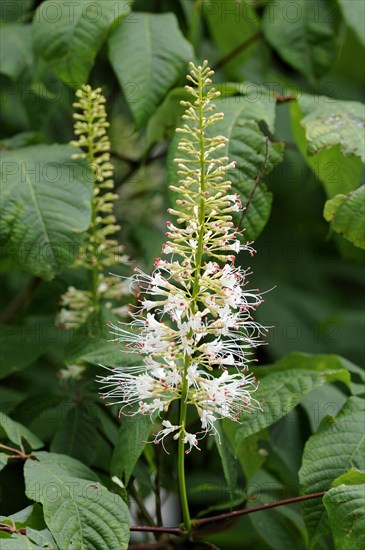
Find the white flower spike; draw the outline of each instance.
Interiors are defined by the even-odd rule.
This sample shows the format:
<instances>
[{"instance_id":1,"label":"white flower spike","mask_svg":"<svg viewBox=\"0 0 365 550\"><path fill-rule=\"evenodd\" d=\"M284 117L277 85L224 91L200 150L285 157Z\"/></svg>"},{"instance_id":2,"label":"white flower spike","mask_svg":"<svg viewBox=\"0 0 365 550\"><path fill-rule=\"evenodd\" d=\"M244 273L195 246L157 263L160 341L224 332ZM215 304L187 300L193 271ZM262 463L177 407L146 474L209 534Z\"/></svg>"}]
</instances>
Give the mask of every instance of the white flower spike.
<instances>
[{"instance_id":1,"label":"white flower spike","mask_svg":"<svg viewBox=\"0 0 365 550\"><path fill-rule=\"evenodd\" d=\"M248 363L253 360L253 350L262 343L259 338L268 331L252 320L252 313L263 300L257 290L246 290L247 278L250 272L234 265L235 255L244 249L253 255L252 243L241 244L240 235L233 226L231 213L242 209L239 197L231 192L231 182L226 179L226 171L235 168L226 156L219 156L219 151L225 147L228 140L224 136L206 137L205 129L223 118L223 113L214 113L213 99L220 94L210 86L212 72L205 61L202 66L196 67L191 63L191 72L187 77L193 85L186 87L193 100L181 102L187 108L182 118L187 122L176 131L182 135L178 147L183 157L175 159L180 179L177 186L171 186L178 196L175 208L168 210L176 219L175 223L167 222L167 241L163 248L166 259L157 258L152 275L147 275L137 268L132 279L132 287L140 302L130 324L120 323L112 327L115 340L124 343L126 351L140 354L143 358L141 365L114 369L110 375L101 378L103 398L120 405L120 414L159 414L168 410L173 401L180 401L180 425L173 425L167 420L162 421L163 427L155 436L154 442L164 444L164 438L170 435L187 445L187 453L198 446L198 441L208 433L219 436L216 421L225 418L239 423L242 412L261 408L252 395L258 387L253 375L245 374ZM187 407L195 407L200 419L200 427L195 435L185 428Z\"/></svg>"}]
</instances>

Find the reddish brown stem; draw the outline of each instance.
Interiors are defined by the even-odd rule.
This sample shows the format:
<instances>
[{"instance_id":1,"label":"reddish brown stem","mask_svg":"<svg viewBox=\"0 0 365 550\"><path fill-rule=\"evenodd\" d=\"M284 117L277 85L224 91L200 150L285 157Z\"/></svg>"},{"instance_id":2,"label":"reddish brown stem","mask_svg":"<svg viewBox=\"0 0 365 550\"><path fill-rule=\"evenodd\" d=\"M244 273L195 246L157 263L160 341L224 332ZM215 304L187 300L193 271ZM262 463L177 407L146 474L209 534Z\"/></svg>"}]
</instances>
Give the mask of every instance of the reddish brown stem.
<instances>
[{"instance_id":1,"label":"reddish brown stem","mask_svg":"<svg viewBox=\"0 0 365 550\"><path fill-rule=\"evenodd\" d=\"M264 504L256 507L241 509L214 516L211 516L206 518L196 519L192 521L194 528L211 523L228 519L232 519L239 516L280 506L299 502L312 499L321 498L324 496L325 492L316 493L294 497L287 499ZM136 531L162 533L167 533L177 535L185 534L185 531L178 527L165 527L143 526L131 526L130 531Z\"/></svg>"},{"instance_id":2,"label":"reddish brown stem","mask_svg":"<svg viewBox=\"0 0 365 550\"><path fill-rule=\"evenodd\" d=\"M233 518L239 516L272 508L284 505L296 503L302 501L318 498L322 498L326 492L320 492L316 493L294 497L287 499L270 503L266 503L257 507L247 508L226 513L215 516L211 516L206 518L198 519L193 521L194 527L214 522Z\"/></svg>"},{"instance_id":3,"label":"reddish brown stem","mask_svg":"<svg viewBox=\"0 0 365 550\"><path fill-rule=\"evenodd\" d=\"M7 533L13 534L15 533L25 535L26 533L26 528L24 528L16 529L16 528L6 524L2 523L0 523L0 531L9 532Z\"/></svg>"}]
</instances>

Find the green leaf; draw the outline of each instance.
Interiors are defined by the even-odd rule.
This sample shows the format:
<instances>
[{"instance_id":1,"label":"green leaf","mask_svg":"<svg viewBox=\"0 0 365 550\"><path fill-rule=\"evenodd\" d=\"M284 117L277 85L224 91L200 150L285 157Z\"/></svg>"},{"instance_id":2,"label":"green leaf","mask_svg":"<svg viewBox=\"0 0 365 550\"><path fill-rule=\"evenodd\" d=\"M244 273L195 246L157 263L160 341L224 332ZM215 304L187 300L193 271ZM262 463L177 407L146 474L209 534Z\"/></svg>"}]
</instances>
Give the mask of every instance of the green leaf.
<instances>
[{"instance_id":1,"label":"green leaf","mask_svg":"<svg viewBox=\"0 0 365 550\"><path fill-rule=\"evenodd\" d=\"M337 51L339 20L337 7L332 0L298 0L294 3L290 0L278 0L268 5L265 10L263 18L263 31L266 39L282 58L286 62L305 76L309 80L313 82L328 71L336 57Z\"/></svg>"},{"instance_id":2,"label":"green leaf","mask_svg":"<svg viewBox=\"0 0 365 550\"><path fill-rule=\"evenodd\" d=\"M365 250L365 184L347 195L340 194L325 203L324 212L324 218L330 223L332 228L338 233L342 235L356 246Z\"/></svg>"},{"instance_id":3,"label":"green leaf","mask_svg":"<svg viewBox=\"0 0 365 550\"><path fill-rule=\"evenodd\" d=\"M365 3L361 1L357 0L336 0L339 6L345 20L348 26L353 30L363 46L365 46L365 28L364 24L365 20Z\"/></svg>"},{"instance_id":4,"label":"green leaf","mask_svg":"<svg viewBox=\"0 0 365 550\"><path fill-rule=\"evenodd\" d=\"M222 57L229 54L245 42L256 36L259 30L259 18L251 2L247 0L207 0L203 3L202 10L203 14L211 35ZM240 80L249 70L251 78L258 73L258 68L266 62L268 51L264 44L258 40L259 34L253 41L250 47L244 48L235 55L224 66L224 72L231 77Z\"/></svg>"},{"instance_id":5,"label":"green leaf","mask_svg":"<svg viewBox=\"0 0 365 550\"><path fill-rule=\"evenodd\" d=\"M76 149L67 145L39 145L2 153L2 220L0 226L0 239L6 253L23 269L49 280L64 266L73 263L84 233L88 228L91 217L92 177L86 161L70 159Z\"/></svg>"},{"instance_id":6,"label":"green leaf","mask_svg":"<svg viewBox=\"0 0 365 550\"><path fill-rule=\"evenodd\" d=\"M340 144L334 145L327 149L320 150L313 155L309 155L307 151L308 145L305 133L305 129L301 123L302 122L303 114L297 102L292 102L290 110L292 131L297 145L301 154L318 179L323 183L328 199L339 193L347 193L352 191L359 186L363 169L363 165L360 158L354 155L344 156L341 150Z\"/></svg>"},{"instance_id":7,"label":"green leaf","mask_svg":"<svg viewBox=\"0 0 365 550\"><path fill-rule=\"evenodd\" d=\"M6 539L1 539L1 550L40 550L41 547L32 543L32 541L26 536L14 533L10 538Z\"/></svg>"},{"instance_id":8,"label":"green leaf","mask_svg":"<svg viewBox=\"0 0 365 550\"><path fill-rule=\"evenodd\" d=\"M148 122L146 132L146 150L149 150L154 143L167 139L172 136L178 121L179 121L186 108L179 104L181 100L189 100L190 96L184 88L178 87L170 91L167 95L164 100L151 117Z\"/></svg>"},{"instance_id":9,"label":"green leaf","mask_svg":"<svg viewBox=\"0 0 365 550\"><path fill-rule=\"evenodd\" d=\"M265 429L260 432L255 433L244 439L238 447L236 453L237 453L237 457L242 467L244 473L247 479L250 479L265 462L268 456L267 450L260 446L260 441L269 439L269 435L266 429Z\"/></svg>"},{"instance_id":10,"label":"green leaf","mask_svg":"<svg viewBox=\"0 0 365 550\"><path fill-rule=\"evenodd\" d=\"M263 120L272 131L275 120L275 107L268 94L262 94L260 100L252 102L248 96L244 95L236 97L225 97L215 100L217 111L224 112L224 119L208 128L206 133L208 137L219 134L228 137L229 141L225 148L219 150L219 155L225 155L229 157L229 161L236 161L236 167L227 173L227 177L232 181L232 190L240 195L242 205L246 204L255 185L255 180L263 169L264 175L268 173L282 160L283 148L282 144L269 142L259 128L258 123ZM255 240L261 232L268 221L271 211L272 195L267 189L265 184L260 182L251 200L249 208L244 213L239 213L233 216L235 224L246 229L244 236L245 240ZM178 168L173 159L181 154L177 154L177 146L179 139L178 133L170 144L168 163L168 177L169 183L175 185L179 178L177 174ZM266 143L268 147L268 158L266 163Z\"/></svg>"},{"instance_id":11,"label":"green leaf","mask_svg":"<svg viewBox=\"0 0 365 550\"><path fill-rule=\"evenodd\" d=\"M336 550L349 550L360 549L365 546L365 533L363 527L365 519L365 483L357 485L341 485L335 488L330 489L325 495L323 500L329 519L335 547Z\"/></svg>"},{"instance_id":12,"label":"green leaf","mask_svg":"<svg viewBox=\"0 0 365 550\"><path fill-rule=\"evenodd\" d=\"M10 374L26 368L38 358L45 353L51 344L50 338L46 339L39 338L38 330L34 332L30 326L21 326L1 325L0 332L0 378L4 378Z\"/></svg>"},{"instance_id":13,"label":"green leaf","mask_svg":"<svg viewBox=\"0 0 365 550\"><path fill-rule=\"evenodd\" d=\"M232 503L237 485L238 477L238 470L236 466L237 461L233 447L220 421L216 423L216 425L219 435L215 435L215 439L218 451L221 461L225 479L227 483L228 493Z\"/></svg>"},{"instance_id":14,"label":"green leaf","mask_svg":"<svg viewBox=\"0 0 365 550\"><path fill-rule=\"evenodd\" d=\"M28 72L32 68L33 64L32 39L31 34L31 25L10 24L2 26L0 36L0 72L15 81Z\"/></svg>"},{"instance_id":15,"label":"green leaf","mask_svg":"<svg viewBox=\"0 0 365 550\"><path fill-rule=\"evenodd\" d=\"M8 461L8 455L6 453L0 452L0 471L7 465Z\"/></svg>"},{"instance_id":16,"label":"green leaf","mask_svg":"<svg viewBox=\"0 0 365 550\"><path fill-rule=\"evenodd\" d=\"M332 484L331 487L337 487L341 485L357 485L365 482L365 472L359 470L355 468L351 468L348 472L337 477Z\"/></svg>"},{"instance_id":17,"label":"green leaf","mask_svg":"<svg viewBox=\"0 0 365 550\"><path fill-rule=\"evenodd\" d=\"M264 369L258 368L255 372L260 384L258 389L254 396L259 402L263 410L245 414L242 418L242 424L237 428L236 437L236 445L240 444L243 439L274 423L287 414L312 390L329 382L338 380L347 384L351 383L349 373L344 369L339 357L331 355L310 355L298 353L292 353L270 367Z\"/></svg>"},{"instance_id":18,"label":"green leaf","mask_svg":"<svg viewBox=\"0 0 365 550\"><path fill-rule=\"evenodd\" d=\"M13 420L3 412L0 412L0 425L7 438L11 441L10 442L15 444L21 449L23 449L23 441L24 439L31 449L37 449L44 446L43 442L34 434L30 430L24 426Z\"/></svg>"},{"instance_id":19,"label":"green leaf","mask_svg":"<svg viewBox=\"0 0 365 550\"><path fill-rule=\"evenodd\" d=\"M32 6L32 0L8 0L5 2L0 2L0 17L1 23L18 21L20 22L26 20L29 12Z\"/></svg>"},{"instance_id":20,"label":"green leaf","mask_svg":"<svg viewBox=\"0 0 365 550\"><path fill-rule=\"evenodd\" d=\"M47 550L56 550L56 544L49 530L45 529L41 531L36 530L30 527L26 527L26 536L33 542L39 546L37 547Z\"/></svg>"},{"instance_id":21,"label":"green leaf","mask_svg":"<svg viewBox=\"0 0 365 550\"><path fill-rule=\"evenodd\" d=\"M46 451L39 451L32 454L44 465L55 466L64 471L64 473L72 477L76 477L82 479L92 481L100 481L98 475L84 464L77 460L69 456L63 454L44 452Z\"/></svg>"},{"instance_id":22,"label":"green leaf","mask_svg":"<svg viewBox=\"0 0 365 550\"><path fill-rule=\"evenodd\" d=\"M185 71L187 62L193 58L193 51L191 46L180 32L175 15L171 13L156 14L137 12L133 14L133 25L128 21L122 21L113 32L109 40L109 58L132 113L137 126L141 126L153 113L170 88Z\"/></svg>"},{"instance_id":23,"label":"green leaf","mask_svg":"<svg viewBox=\"0 0 365 550\"><path fill-rule=\"evenodd\" d=\"M98 430L99 423L98 414L99 409L95 403L75 403L67 413L60 426L57 430L52 441L50 448L52 452L68 455L88 465L94 462L97 450Z\"/></svg>"},{"instance_id":24,"label":"green leaf","mask_svg":"<svg viewBox=\"0 0 365 550\"><path fill-rule=\"evenodd\" d=\"M152 428L151 418L144 415L138 415L134 416L123 416L121 422L119 433L112 457L110 473L123 479L125 485L127 485L134 468L143 451Z\"/></svg>"},{"instance_id":25,"label":"green leaf","mask_svg":"<svg viewBox=\"0 0 365 550\"><path fill-rule=\"evenodd\" d=\"M127 550L129 537L129 522L127 506L119 496L111 493L97 482L93 482L69 475L60 467L50 461L43 461L42 457L38 456L39 461L27 461L24 467L24 471L26 487L26 495L31 499L42 503L44 512L44 518L47 525L60 548L69 548L74 547L81 550L103 550L107 548L117 548L121 550Z\"/></svg>"},{"instance_id":26,"label":"green leaf","mask_svg":"<svg viewBox=\"0 0 365 550\"><path fill-rule=\"evenodd\" d=\"M108 323L117 321L115 317L110 310L102 310L99 316L91 315L84 324L76 331L74 336L65 350L65 364L70 365L85 362L96 365L111 366L115 366L138 365L141 361L140 356L136 354L123 352L120 348L120 343L111 341L111 335Z\"/></svg>"},{"instance_id":27,"label":"green leaf","mask_svg":"<svg viewBox=\"0 0 365 550\"><path fill-rule=\"evenodd\" d=\"M317 432L308 439L304 450L302 466L299 472L299 476L302 494L308 494L328 490L336 478L345 473L351 468L365 470L365 462L363 447L365 437L363 431L365 421L364 406L363 400L357 397L350 397L336 417L331 416L324 418ZM329 529L327 516L322 503L316 500L302 502L303 515L311 541L311 547L314 547L318 539L327 533Z\"/></svg>"},{"instance_id":28,"label":"green leaf","mask_svg":"<svg viewBox=\"0 0 365 550\"><path fill-rule=\"evenodd\" d=\"M110 27L114 20L126 17L130 12L130 0L122 0L118 2L111 0L83 0L76 2L70 2L66 0L47 0L38 7L33 20L33 41L35 52L41 57L50 63L57 76L69 85L75 88L87 82L89 74L92 68L97 54L107 36Z\"/></svg>"},{"instance_id":29,"label":"green leaf","mask_svg":"<svg viewBox=\"0 0 365 550\"><path fill-rule=\"evenodd\" d=\"M249 518L259 537L265 541L269 548L277 550L306 550L305 537L305 530L304 523L297 510L289 505L250 514ZM247 507L250 508L283 498L287 498L292 494L287 492L290 485L286 478L284 484L277 480L278 479L265 470L260 469L250 481L247 490L248 494L247 499Z\"/></svg>"},{"instance_id":30,"label":"green leaf","mask_svg":"<svg viewBox=\"0 0 365 550\"><path fill-rule=\"evenodd\" d=\"M358 102L352 101L342 101L324 96L313 96L306 94L302 94L298 99L299 106L303 116L301 124L305 129L306 138L308 145L308 153L312 155L319 151L338 145L340 146L342 154L346 156L353 155L360 157L364 163L365 161L364 105Z\"/></svg>"}]
</instances>

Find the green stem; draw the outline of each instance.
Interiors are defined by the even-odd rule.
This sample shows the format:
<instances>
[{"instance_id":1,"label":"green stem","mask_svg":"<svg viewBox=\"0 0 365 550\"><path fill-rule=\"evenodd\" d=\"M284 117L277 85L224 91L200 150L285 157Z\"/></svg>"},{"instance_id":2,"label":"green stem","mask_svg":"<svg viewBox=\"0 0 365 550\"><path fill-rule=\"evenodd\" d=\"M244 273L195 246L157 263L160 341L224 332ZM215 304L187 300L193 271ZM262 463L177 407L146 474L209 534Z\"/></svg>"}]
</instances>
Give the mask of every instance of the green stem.
<instances>
[{"instance_id":1,"label":"green stem","mask_svg":"<svg viewBox=\"0 0 365 550\"><path fill-rule=\"evenodd\" d=\"M187 408L187 401L188 387L187 372L190 365L190 357L186 355L185 359L183 381L180 404L180 412L179 423L181 430L178 446L178 474L179 484L180 500L184 525L186 530L190 532L192 528L187 496L185 477L185 446L184 441L186 420Z\"/></svg>"},{"instance_id":2,"label":"green stem","mask_svg":"<svg viewBox=\"0 0 365 550\"><path fill-rule=\"evenodd\" d=\"M203 118L203 109L202 105L203 95L203 87L200 76L199 81L199 100L200 98L199 113L200 143L200 194L199 217L199 233L197 250L195 258L195 270L192 295L192 302L191 309L194 314L197 310L197 300L199 293L200 275L203 253L203 246L205 230L205 199L204 195L205 189L205 172L204 149ZM178 452L178 473L180 497L181 506L184 526L189 533L192 527L187 498L185 476L185 448L184 442L187 408L188 386L188 381L187 377L188 369L191 363L191 359L187 354L185 358L182 388L180 402L180 413L179 424L181 431L179 439Z\"/></svg>"}]
</instances>

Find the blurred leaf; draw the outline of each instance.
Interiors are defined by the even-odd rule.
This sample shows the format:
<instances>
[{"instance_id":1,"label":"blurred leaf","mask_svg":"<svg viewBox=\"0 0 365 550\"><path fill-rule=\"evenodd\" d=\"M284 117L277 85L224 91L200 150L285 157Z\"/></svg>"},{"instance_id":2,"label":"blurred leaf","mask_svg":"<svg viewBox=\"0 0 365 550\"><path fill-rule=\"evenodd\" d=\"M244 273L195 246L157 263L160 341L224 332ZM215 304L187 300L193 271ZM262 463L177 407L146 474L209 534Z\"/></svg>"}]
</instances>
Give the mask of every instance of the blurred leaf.
<instances>
[{"instance_id":1,"label":"blurred leaf","mask_svg":"<svg viewBox=\"0 0 365 550\"><path fill-rule=\"evenodd\" d=\"M238 477L238 470L236 466L237 459L234 452L234 448L226 435L222 421L216 423L216 425L219 435L215 435L215 439L218 451L221 461L225 479L227 483L229 497L232 503L237 485Z\"/></svg>"},{"instance_id":2,"label":"blurred leaf","mask_svg":"<svg viewBox=\"0 0 365 550\"><path fill-rule=\"evenodd\" d=\"M0 338L1 342L0 355L0 379L27 367L43 354L44 354L53 342L50 338L36 338L31 326L12 326L3 324L0 328Z\"/></svg>"},{"instance_id":3,"label":"blurred leaf","mask_svg":"<svg viewBox=\"0 0 365 550\"><path fill-rule=\"evenodd\" d=\"M343 485L330 489L324 496L323 501L328 515L335 546L335 550L351 550L363 548L365 545L365 533L363 527L365 519L365 483L357 485Z\"/></svg>"},{"instance_id":4,"label":"blurred leaf","mask_svg":"<svg viewBox=\"0 0 365 550\"><path fill-rule=\"evenodd\" d=\"M27 18L28 14L28 10L32 7L33 0L8 0L5 2L0 2L0 19L1 23L18 21L23 23Z\"/></svg>"},{"instance_id":5,"label":"blurred leaf","mask_svg":"<svg viewBox=\"0 0 365 550\"><path fill-rule=\"evenodd\" d=\"M52 452L68 455L83 462L88 465L93 463L96 455L98 439L98 430L99 422L97 405L93 403L75 403L67 413L61 424L54 435L50 448Z\"/></svg>"},{"instance_id":6,"label":"blurred leaf","mask_svg":"<svg viewBox=\"0 0 365 550\"><path fill-rule=\"evenodd\" d=\"M305 550L306 546L305 542L304 535L291 520L287 515L288 510L283 507L280 509L269 510L258 513L250 514L250 520L260 538L262 538L272 549L277 550Z\"/></svg>"},{"instance_id":7,"label":"blurred leaf","mask_svg":"<svg viewBox=\"0 0 365 550\"><path fill-rule=\"evenodd\" d=\"M0 412L0 425L7 438L11 441L10 442L15 444L21 449L23 449L23 440L25 440L31 449L37 449L44 446L43 442L34 434L30 430L24 426L13 420L3 412Z\"/></svg>"},{"instance_id":8,"label":"blurred leaf","mask_svg":"<svg viewBox=\"0 0 365 550\"><path fill-rule=\"evenodd\" d=\"M130 0L121 0L117 2L110 0L84 0L77 2L69 2L65 0L46 0L40 4L35 14L33 22L33 41L35 53L50 63L57 76L71 87L76 88L87 82L89 74L97 54L107 36L110 27L114 20L126 17L130 12Z\"/></svg>"},{"instance_id":9,"label":"blurred leaf","mask_svg":"<svg viewBox=\"0 0 365 550\"><path fill-rule=\"evenodd\" d=\"M337 54L337 47L339 22L338 11L335 4L330 0L298 0L294 3L289 0L279 0L266 7L263 18L263 31L266 39L285 61L313 82L329 70Z\"/></svg>"},{"instance_id":10,"label":"blurred leaf","mask_svg":"<svg viewBox=\"0 0 365 550\"><path fill-rule=\"evenodd\" d=\"M344 369L340 359L336 356L326 355L313 356L297 353L293 353L266 369L266 374L262 378L263 369L258 368L255 372L260 382L259 388L254 396L263 408L263 412L257 410L250 413L244 413L242 417L242 423L238 426L235 439L237 446L245 438L276 422L287 414L313 389L331 381L341 381L348 385L350 381L349 373Z\"/></svg>"},{"instance_id":11,"label":"blurred leaf","mask_svg":"<svg viewBox=\"0 0 365 550\"><path fill-rule=\"evenodd\" d=\"M40 550L40 547L32 542L29 538L23 535L13 533L10 538L5 539L1 539L1 550Z\"/></svg>"},{"instance_id":12,"label":"blurred leaf","mask_svg":"<svg viewBox=\"0 0 365 550\"><path fill-rule=\"evenodd\" d=\"M31 499L42 503L46 523L60 548L69 548L73 546L79 549L102 550L106 548L117 548L121 550L127 550L129 537L129 520L127 507L119 496L111 493L97 482L93 482L69 475L58 464L53 464L51 460L43 461L42 456L38 456L38 461L27 461L24 467L24 472L27 496Z\"/></svg>"},{"instance_id":13,"label":"blurred leaf","mask_svg":"<svg viewBox=\"0 0 365 550\"><path fill-rule=\"evenodd\" d=\"M365 3L361 1L357 0L336 0L339 6L345 20L347 24L354 32L360 41L363 46L365 46Z\"/></svg>"},{"instance_id":14,"label":"blurred leaf","mask_svg":"<svg viewBox=\"0 0 365 550\"><path fill-rule=\"evenodd\" d=\"M137 12L133 14L133 24L127 20L120 23L109 38L109 58L138 128L150 117L169 89L174 84L184 71L188 61L193 58L193 52L190 43L183 37L177 23L176 16L172 13L156 14Z\"/></svg>"},{"instance_id":15,"label":"blurred leaf","mask_svg":"<svg viewBox=\"0 0 365 550\"><path fill-rule=\"evenodd\" d=\"M37 143L37 142L41 141L41 137L39 133L35 132L21 132L10 137L8 138L0 138L0 149L16 149Z\"/></svg>"},{"instance_id":16,"label":"blurred leaf","mask_svg":"<svg viewBox=\"0 0 365 550\"><path fill-rule=\"evenodd\" d=\"M179 87L171 90L149 120L147 125L146 134L146 150L148 150L154 143L168 139L174 132L178 122L185 109L186 108L180 105L180 100L189 100L191 96L188 93L184 88Z\"/></svg>"},{"instance_id":17,"label":"blurred leaf","mask_svg":"<svg viewBox=\"0 0 365 550\"><path fill-rule=\"evenodd\" d=\"M298 99L299 106L303 116L300 124L305 128L306 137L308 146L308 153L311 155L319 151L338 145L340 146L342 154L346 156L355 155L359 157L365 162L365 145L364 120L365 106L359 102L351 101L343 101L323 96L313 96L306 94L302 94Z\"/></svg>"},{"instance_id":18,"label":"blurred leaf","mask_svg":"<svg viewBox=\"0 0 365 550\"><path fill-rule=\"evenodd\" d=\"M58 548L49 530L45 529L41 531L38 531L30 527L26 527L26 536L33 542L39 546L37 547L47 550L55 550Z\"/></svg>"},{"instance_id":19,"label":"blurred leaf","mask_svg":"<svg viewBox=\"0 0 365 550\"><path fill-rule=\"evenodd\" d=\"M299 472L299 476L302 494L309 494L328 490L336 478L353 467L361 470L365 469L365 459L363 451L364 434L363 430L365 421L364 404L363 400L357 397L350 397L336 417L329 416L324 418L317 432L308 439L304 450L302 466ZM322 502L315 500L302 502L303 515L311 541L311 548L313 548L320 537L326 534L329 529L328 520Z\"/></svg>"},{"instance_id":20,"label":"blurred leaf","mask_svg":"<svg viewBox=\"0 0 365 550\"><path fill-rule=\"evenodd\" d=\"M33 64L32 40L31 33L31 25L9 24L1 27L0 38L0 72L15 81L31 69Z\"/></svg>"},{"instance_id":21,"label":"blurred leaf","mask_svg":"<svg viewBox=\"0 0 365 550\"><path fill-rule=\"evenodd\" d=\"M251 479L257 470L264 464L267 459L268 453L260 444L261 440L267 441L269 438L269 432L265 429L245 438L237 448L236 451L237 457L242 467L244 473L247 479Z\"/></svg>"},{"instance_id":22,"label":"blurred leaf","mask_svg":"<svg viewBox=\"0 0 365 550\"><path fill-rule=\"evenodd\" d=\"M337 232L342 235L356 246L365 250L365 184L347 195L337 195L333 198L325 203L324 212L325 219L330 223L332 228Z\"/></svg>"},{"instance_id":23,"label":"blurred leaf","mask_svg":"<svg viewBox=\"0 0 365 550\"><path fill-rule=\"evenodd\" d=\"M247 66L254 58L256 62L256 73L258 67L266 62L266 49L263 43L258 41L259 35L255 36L259 30L259 18L251 2L247 0L205 0L202 12L214 42L217 46L222 56L228 55L242 44L254 37L253 42L249 48L244 48L225 63L224 72L232 77L241 78L247 73ZM250 67L250 77L254 76L253 72L254 68Z\"/></svg>"},{"instance_id":24,"label":"blurred leaf","mask_svg":"<svg viewBox=\"0 0 365 550\"><path fill-rule=\"evenodd\" d=\"M297 102L293 102L290 109L292 129L296 144L304 158L316 176L323 183L328 199L339 193L347 193L357 188L360 182L363 169L363 165L360 158L352 154L346 157L342 152L340 144L334 145L327 149L320 150L313 155L309 155L307 151L308 145L305 133L305 129L301 123L303 116L302 112Z\"/></svg>"},{"instance_id":25,"label":"blurred leaf","mask_svg":"<svg viewBox=\"0 0 365 550\"><path fill-rule=\"evenodd\" d=\"M0 471L7 465L8 461L8 455L6 453L0 452Z\"/></svg>"},{"instance_id":26,"label":"blurred leaf","mask_svg":"<svg viewBox=\"0 0 365 550\"><path fill-rule=\"evenodd\" d=\"M49 280L64 266L73 263L84 232L88 227L91 217L92 177L86 161L70 159L77 149L66 145L39 145L2 153L2 168L3 172L2 191L2 219L0 227L0 238L6 253L19 264L22 269Z\"/></svg>"},{"instance_id":27,"label":"blurred leaf","mask_svg":"<svg viewBox=\"0 0 365 550\"><path fill-rule=\"evenodd\" d=\"M132 353L125 353L120 348L120 343L113 341L114 336L110 332L110 328L109 323L118 321L115 316L110 310L103 309L99 316L91 315L84 324L77 329L74 336L68 345L65 350L65 364L70 365L85 362L100 366L118 366L135 365L140 363L141 359L139 355Z\"/></svg>"},{"instance_id":28,"label":"blurred leaf","mask_svg":"<svg viewBox=\"0 0 365 550\"><path fill-rule=\"evenodd\" d=\"M314 433L318 428L322 420L327 416L336 416L344 404L347 399L347 395L336 386L331 384L327 384L312 391L303 399L300 405L302 409L304 409L307 415L312 433ZM342 360L343 366L347 368L344 360ZM303 449L301 449L301 454L302 456ZM350 385L352 387L353 383L352 381Z\"/></svg>"},{"instance_id":29,"label":"blurred leaf","mask_svg":"<svg viewBox=\"0 0 365 550\"><path fill-rule=\"evenodd\" d=\"M122 416L117 442L116 442L112 458L110 473L117 476L122 479L125 485L127 485L134 468L145 446L152 428L151 418L145 415L140 414L135 416Z\"/></svg>"}]
</instances>

